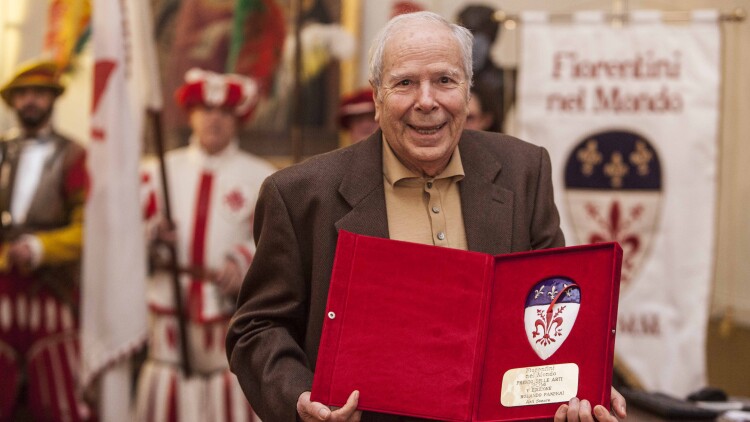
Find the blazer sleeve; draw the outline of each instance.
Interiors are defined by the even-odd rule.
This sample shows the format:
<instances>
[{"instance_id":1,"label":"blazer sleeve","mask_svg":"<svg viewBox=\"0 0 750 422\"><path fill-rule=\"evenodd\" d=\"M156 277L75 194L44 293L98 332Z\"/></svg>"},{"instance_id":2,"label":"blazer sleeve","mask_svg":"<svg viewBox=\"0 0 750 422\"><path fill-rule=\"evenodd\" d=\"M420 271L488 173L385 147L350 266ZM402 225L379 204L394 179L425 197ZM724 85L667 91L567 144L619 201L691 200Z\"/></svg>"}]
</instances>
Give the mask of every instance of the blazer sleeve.
<instances>
[{"instance_id":1,"label":"blazer sleeve","mask_svg":"<svg viewBox=\"0 0 750 422\"><path fill-rule=\"evenodd\" d=\"M231 321L227 337L227 353L231 370L235 373L244 392L256 412L262 420L275 421L292 421L296 419L296 404L300 393L311 390L313 374L302 346L306 321L309 290L302 266L302 256L286 204L272 177L268 178L261 188L255 214L255 237L257 244L256 254L239 293L237 310Z\"/></svg>"},{"instance_id":2,"label":"blazer sleeve","mask_svg":"<svg viewBox=\"0 0 750 422\"><path fill-rule=\"evenodd\" d=\"M558 210L555 204L551 172L551 162L549 154L545 148L539 146L540 154L538 177L530 230L531 247L533 250L557 247L561 247L565 245L565 240L560 225L560 219Z\"/></svg>"}]
</instances>

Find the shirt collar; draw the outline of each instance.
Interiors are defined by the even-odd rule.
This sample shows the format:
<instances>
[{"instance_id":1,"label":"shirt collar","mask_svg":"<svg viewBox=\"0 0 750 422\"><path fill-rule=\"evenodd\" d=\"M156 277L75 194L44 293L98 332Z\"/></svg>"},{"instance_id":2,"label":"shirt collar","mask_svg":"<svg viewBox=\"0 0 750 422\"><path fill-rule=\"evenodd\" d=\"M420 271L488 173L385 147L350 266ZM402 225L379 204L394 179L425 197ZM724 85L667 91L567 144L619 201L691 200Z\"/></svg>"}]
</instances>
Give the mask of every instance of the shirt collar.
<instances>
[{"instance_id":1,"label":"shirt collar","mask_svg":"<svg viewBox=\"0 0 750 422\"><path fill-rule=\"evenodd\" d=\"M26 132L20 127L15 127L7 134L7 138L10 139L18 137L29 141L39 141L44 140L51 137L53 132L52 127L48 122L33 135L33 136Z\"/></svg>"},{"instance_id":2,"label":"shirt collar","mask_svg":"<svg viewBox=\"0 0 750 422\"><path fill-rule=\"evenodd\" d=\"M228 145L224 149L213 155L207 154L200 144L196 136L190 136L189 149L192 155L195 157L199 164L212 169L217 166L218 166L228 157L234 156L239 150L238 138L232 139Z\"/></svg>"},{"instance_id":3,"label":"shirt collar","mask_svg":"<svg viewBox=\"0 0 750 422\"><path fill-rule=\"evenodd\" d=\"M382 150L383 148L383 172L386 180L390 185L394 185L401 180L413 178L422 178L422 176L407 168L397 157L383 135ZM443 179L452 178L456 181L463 179L465 175L460 156L459 148L456 147L445 169L433 179Z\"/></svg>"}]
</instances>

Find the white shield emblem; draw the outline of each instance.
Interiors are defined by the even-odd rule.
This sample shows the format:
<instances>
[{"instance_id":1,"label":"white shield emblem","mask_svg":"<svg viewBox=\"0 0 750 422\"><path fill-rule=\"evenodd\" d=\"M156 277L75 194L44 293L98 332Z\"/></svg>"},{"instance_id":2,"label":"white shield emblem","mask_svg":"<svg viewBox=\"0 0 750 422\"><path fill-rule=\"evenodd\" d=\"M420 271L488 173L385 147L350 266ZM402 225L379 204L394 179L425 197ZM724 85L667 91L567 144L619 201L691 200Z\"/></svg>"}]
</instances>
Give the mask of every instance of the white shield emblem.
<instances>
[{"instance_id":1,"label":"white shield emblem","mask_svg":"<svg viewBox=\"0 0 750 422\"><path fill-rule=\"evenodd\" d=\"M529 293L526 300L524 317L525 329L529 342L534 350L541 359L545 360L554 354L566 340L574 325L581 305L581 294L580 289L576 283L569 279L563 278L550 278L537 283Z\"/></svg>"},{"instance_id":2,"label":"white shield emblem","mask_svg":"<svg viewBox=\"0 0 750 422\"><path fill-rule=\"evenodd\" d=\"M620 131L606 131L586 138L575 146L567 160L565 171L565 181L567 209L578 243L585 244L614 241L619 243L624 252L620 286L624 291L646 261L659 218L662 186L660 160L652 144L643 137L632 132Z\"/></svg>"}]
</instances>

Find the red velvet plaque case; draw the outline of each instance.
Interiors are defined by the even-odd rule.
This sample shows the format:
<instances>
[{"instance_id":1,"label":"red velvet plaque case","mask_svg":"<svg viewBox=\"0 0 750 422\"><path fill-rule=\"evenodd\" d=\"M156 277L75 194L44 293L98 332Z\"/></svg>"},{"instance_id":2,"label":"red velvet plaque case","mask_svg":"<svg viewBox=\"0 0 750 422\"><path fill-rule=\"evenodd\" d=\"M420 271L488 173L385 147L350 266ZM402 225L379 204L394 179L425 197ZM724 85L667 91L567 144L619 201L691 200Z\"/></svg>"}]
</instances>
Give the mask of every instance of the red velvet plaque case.
<instances>
[{"instance_id":1,"label":"red velvet plaque case","mask_svg":"<svg viewBox=\"0 0 750 422\"><path fill-rule=\"evenodd\" d=\"M448 421L499 421L551 419L559 405L574 396L609 407L613 356L622 251L615 242L493 256L485 254L363 236L340 231L312 392L312 400L341 407L353 390L360 390L359 409Z\"/></svg>"}]
</instances>

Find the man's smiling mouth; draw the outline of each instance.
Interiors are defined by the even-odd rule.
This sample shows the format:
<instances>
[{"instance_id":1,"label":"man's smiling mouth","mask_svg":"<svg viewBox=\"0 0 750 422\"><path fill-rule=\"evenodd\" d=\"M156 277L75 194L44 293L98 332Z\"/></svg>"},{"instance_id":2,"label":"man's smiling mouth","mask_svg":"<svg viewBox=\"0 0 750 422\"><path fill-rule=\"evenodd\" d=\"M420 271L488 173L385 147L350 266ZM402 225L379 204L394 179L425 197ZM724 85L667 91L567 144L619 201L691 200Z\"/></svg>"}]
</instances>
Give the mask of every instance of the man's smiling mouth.
<instances>
[{"instance_id":1,"label":"man's smiling mouth","mask_svg":"<svg viewBox=\"0 0 750 422\"><path fill-rule=\"evenodd\" d=\"M437 132L441 129L446 125L446 123L442 123L442 124L435 126L420 126L420 127L412 125L408 125L410 128L414 130L420 134L427 135L433 134Z\"/></svg>"}]
</instances>

